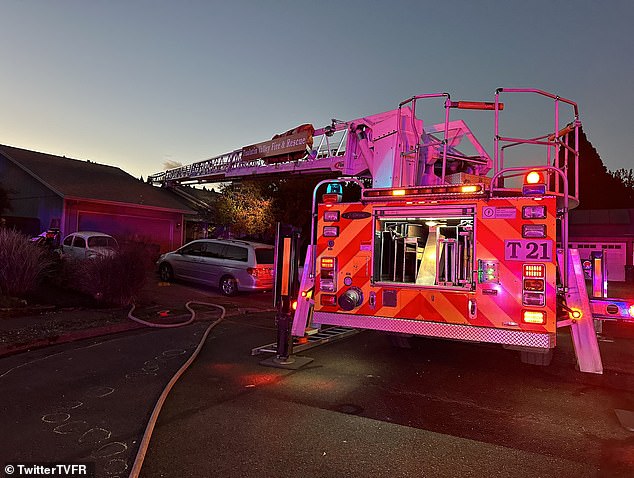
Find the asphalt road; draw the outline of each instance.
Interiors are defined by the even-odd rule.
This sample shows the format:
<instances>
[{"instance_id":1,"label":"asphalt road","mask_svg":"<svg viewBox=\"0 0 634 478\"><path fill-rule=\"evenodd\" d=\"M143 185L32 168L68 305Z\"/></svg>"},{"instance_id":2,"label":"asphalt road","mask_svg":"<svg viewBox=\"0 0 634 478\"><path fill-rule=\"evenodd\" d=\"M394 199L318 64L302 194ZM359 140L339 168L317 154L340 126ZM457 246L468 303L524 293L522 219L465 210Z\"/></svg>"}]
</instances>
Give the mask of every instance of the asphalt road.
<instances>
[{"instance_id":1,"label":"asphalt road","mask_svg":"<svg viewBox=\"0 0 634 478\"><path fill-rule=\"evenodd\" d=\"M634 434L621 425L616 410L634 411L634 339L618 338L601 342L606 372L602 377L575 372L570 341L564 334L551 367L537 367L520 364L517 353L496 347L420 338L413 340L411 349L395 349L383 334L367 332L302 353L315 361L297 372L259 365L264 356L250 356L252 348L274 341L273 315L269 313L251 313L223 321L210 335L198 359L172 390L159 419L142 471L143 477L275 477L494 476L535 477L634 476ZM0 461L95 461L98 477L128 476L148 417L164 385L194 349L208 321L180 329L140 331L99 340L77 342L0 359Z\"/></svg>"},{"instance_id":2,"label":"asphalt road","mask_svg":"<svg viewBox=\"0 0 634 478\"><path fill-rule=\"evenodd\" d=\"M147 420L158 396L167 382L193 351L207 323L202 322L181 329L163 330L147 330L95 340L72 343L0 359L0 448L1 462L95 462L98 476L127 476Z\"/></svg>"},{"instance_id":3,"label":"asphalt road","mask_svg":"<svg viewBox=\"0 0 634 478\"><path fill-rule=\"evenodd\" d=\"M222 325L184 379L175 387L162 413L141 476L244 477L312 477L531 476L632 476L634 472L634 434L622 427L614 410L634 410L634 360L631 340L605 341L601 345L610 361L603 377L575 372L570 341L564 336L552 366L544 368L520 364L517 353L496 347L423 339L414 340L412 349L395 349L382 333L364 332L351 338L305 352L315 361L297 372L264 367L247 352L264 341L266 318L253 317Z\"/></svg>"}]
</instances>

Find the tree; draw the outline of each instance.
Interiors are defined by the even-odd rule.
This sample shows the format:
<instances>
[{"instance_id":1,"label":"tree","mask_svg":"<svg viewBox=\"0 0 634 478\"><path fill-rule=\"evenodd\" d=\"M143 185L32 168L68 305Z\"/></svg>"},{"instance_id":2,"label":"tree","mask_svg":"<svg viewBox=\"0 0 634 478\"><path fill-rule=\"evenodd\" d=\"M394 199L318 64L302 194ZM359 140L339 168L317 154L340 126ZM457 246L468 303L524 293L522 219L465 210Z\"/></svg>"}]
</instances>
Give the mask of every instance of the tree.
<instances>
[{"instance_id":1,"label":"tree","mask_svg":"<svg viewBox=\"0 0 634 478\"><path fill-rule=\"evenodd\" d=\"M634 170L630 169L629 171L623 168L615 171L609 171L610 175L621 181L625 186L627 188L634 190Z\"/></svg>"},{"instance_id":2,"label":"tree","mask_svg":"<svg viewBox=\"0 0 634 478\"><path fill-rule=\"evenodd\" d=\"M213 203L214 217L216 224L228 227L233 235L237 237L251 236L249 237L272 235L274 228L274 221L272 200L264 195L261 186L255 181L246 181L238 184L230 184L223 187Z\"/></svg>"},{"instance_id":3,"label":"tree","mask_svg":"<svg viewBox=\"0 0 634 478\"><path fill-rule=\"evenodd\" d=\"M586 136L582 128L579 135L579 191L580 209L611 209L634 208L634 189L628 186L624 179L628 179L626 175L610 173L603 163L599 154Z\"/></svg>"}]
</instances>

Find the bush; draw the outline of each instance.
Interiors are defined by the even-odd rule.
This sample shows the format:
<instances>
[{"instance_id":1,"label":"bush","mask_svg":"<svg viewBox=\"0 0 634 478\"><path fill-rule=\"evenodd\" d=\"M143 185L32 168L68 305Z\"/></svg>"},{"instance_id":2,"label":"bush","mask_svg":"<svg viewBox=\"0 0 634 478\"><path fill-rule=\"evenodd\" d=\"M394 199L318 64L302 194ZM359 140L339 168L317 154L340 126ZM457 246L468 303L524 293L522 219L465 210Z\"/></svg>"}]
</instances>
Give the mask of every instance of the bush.
<instances>
[{"instance_id":1,"label":"bush","mask_svg":"<svg viewBox=\"0 0 634 478\"><path fill-rule=\"evenodd\" d=\"M151 264L149 249L143 244L132 243L124 245L116 255L96 258L87 260L68 262L65 267L66 284L107 304L119 306L124 306L132 303L145 284Z\"/></svg>"},{"instance_id":2,"label":"bush","mask_svg":"<svg viewBox=\"0 0 634 478\"><path fill-rule=\"evenodd\" d=\"M48 250L30 242L29 237L12 229L0 228L0 295L19 297L33 290L45 273L49 271L53 264L53 258Z\"/></svg>"}]
</instances>

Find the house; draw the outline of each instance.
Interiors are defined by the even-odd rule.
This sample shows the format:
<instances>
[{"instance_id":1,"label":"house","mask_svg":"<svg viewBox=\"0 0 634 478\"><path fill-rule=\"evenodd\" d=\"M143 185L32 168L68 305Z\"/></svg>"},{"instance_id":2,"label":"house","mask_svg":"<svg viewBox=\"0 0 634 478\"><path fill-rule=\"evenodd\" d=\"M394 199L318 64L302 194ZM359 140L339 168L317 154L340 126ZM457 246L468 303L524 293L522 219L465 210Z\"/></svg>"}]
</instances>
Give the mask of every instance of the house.
<instances>
[{"instance_id":1,"label":"house","mask_svg":"<svg viewBox=\"0 0 634 478\"><path fill-rule=\"evenodd\" d=\"M13 226L30 235L34 235L50 227L59 227L63 236L79 230L94 230L110 234L122 241L147 242L162 252L173 250L184 243L184 216L194 212L175 196L167 191L143 182L120 169L115 167L7 146L0 145L0 183L8 190L11 207L4 218L8 226Z\"/></svg>"},{"instance_id":2,"label":"house","mask_svg":"<svg viewBox=\"0 0 634 478\"><path fill-rule=\"evenodd\" d=\"M608 274L608 281L634 281L634 209L577 210L570 211L569 230L569 246L578 248L581 259L589 259L592 251L604 251Z\"/></svg>"}]
</instances>

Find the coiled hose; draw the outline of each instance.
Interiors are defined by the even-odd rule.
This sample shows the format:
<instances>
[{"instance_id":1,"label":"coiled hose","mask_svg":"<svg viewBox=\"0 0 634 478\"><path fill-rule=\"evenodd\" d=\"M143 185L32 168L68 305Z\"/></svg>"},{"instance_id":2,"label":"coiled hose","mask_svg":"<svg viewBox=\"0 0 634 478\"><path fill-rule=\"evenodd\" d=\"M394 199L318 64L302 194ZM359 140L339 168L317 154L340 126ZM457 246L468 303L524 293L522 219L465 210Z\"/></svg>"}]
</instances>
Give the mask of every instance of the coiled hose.
<instances>
[{"instance_id":1,"label":"coiled hose","mask_svg":"<svg viewBox=\"0 0 634 478\"><path fill-rule=\"evenodd\" d=\"M197 357L201 350L211 330L221 322L224 318L226 313L226 309L220 305L197 301L189 301L184 305L191 313L191 318L185 322L174 324L157 324L145 321L131 315L135 309L134 304L128 314L128 318L134 321L150 327L167 328L181 327L192 323L195 319L196 312L190 306L190 304L202 305L214 308L220 309L222 315L207 327L197 347L189 358L180 368L168 383L161 394L153 410L147 425L142 439L132 468L129 477L136 478L139 476L154 428L163 405L169 393L177 381L189 367Z\"/></svg>"}]
</instances>

